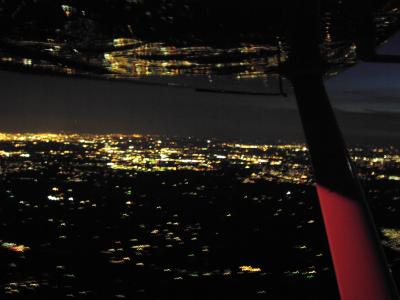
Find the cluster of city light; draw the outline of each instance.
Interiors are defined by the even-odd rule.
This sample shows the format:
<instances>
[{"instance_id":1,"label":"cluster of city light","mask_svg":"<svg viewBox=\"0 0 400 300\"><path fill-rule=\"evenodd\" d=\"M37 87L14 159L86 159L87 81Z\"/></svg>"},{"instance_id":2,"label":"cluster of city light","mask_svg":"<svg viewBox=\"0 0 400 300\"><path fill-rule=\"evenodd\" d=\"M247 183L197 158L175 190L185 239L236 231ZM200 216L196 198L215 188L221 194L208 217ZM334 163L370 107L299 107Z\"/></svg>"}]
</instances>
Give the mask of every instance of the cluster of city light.
<instances>
[{"instance_id":1,"label":"cluster of city light","mask_svg":"<svg viewBox=\"0 0 400 300\"><path fill-rule=\"evenodd\" d=\"M261 268L257 267L255 267L248 265L242 265L244 266L240 266L239 269L243 272L254 273L258 273L262 271Z\"/></svg>"},{"instance_id":2,"label":"cluster of city light","mask_svg":"<svg viewBox=\"0 0 400 300\"><path fill-rule=\"evenodd\" d=\"M400 229L392 228L383 228L382 231L382 233L384 237L385 238L383 242L384 244L385 245L396 251L400 251Z\"/></svg>"},{"instance_id":3,"label":"cluster of city light","mask_svg":"<svg viewBox=\"0 0 400 300\"><path fill-rule=\"evenodd\" d=\"M288 276L293 277L303 277L307 279L312 279L316 276L317 272L314 266L312 266L307 269L299 270L287 271L284 273Z\"/></svg>"},{"instance_id":4,"label":"cluster of city light","mask_svg":"<svg viewBox=\"0 0 400 300\"><path fill-rule=\"evenodd\" d=\"M66 134L46 133L0 133L0 141L5 142L67 142L71 140L76 140L81 138L81 135L75 134Z\"/></svg>"},{"instance_id":5,"label":"cluster of city light","mask_svg":"<svg viewBox=\"0 0 400 300\"><path fill-rule=\"evenodd\" d=\"M57 134L49 133L29 134L19 133L15 134L7 133L0 133L0 142L8 142L14 145L12 149L8 148L0 149L0 156L5 158L18 157L24 160L27 168L40 168L42 163L61 157L71 156L88 159L87 163L105 164L109 169L143 172L177 171L181 170L202 171L220 170L221 166L226 164L239 166L245 170L249 170L249 175L243 178L243 182L252 183L258 180L264 180L297 183L310 183L312 179L310 165L303 162L308 159L307 148L301 144L279 144L275 145L232 143L226 143L213 140L185 139L135 134L130 135L120 134L99 135L81 134ZM373 147L366 149L360 149L356 148L351 151L352 157L360 168L373 169L362 175L381 180L400 181L400 174L395 173L391 174L382 171L388 166L398 167L400 163L400 154L397 148L381 148ZM36 152L26 145L35 145L39 143L55 143L63 147L52 147L46 151ZM35 162L32 160L33 155L40 156L47 159ZM78 145L81 153L76 153L76 148L67 148L72 145Z\"/></svg>"},{"instance_id":6,"label":"cluster of city light","mask_svg":"<svg viewBox=\"0 0 400 300\"><path fill-rule=\"evenodd\" d=\"M27 252L25 251L30 250L30 247L23 245L18 245L15 243L8 242L4 242L0 241L1 245L1 247L14 252Z\"/></svg>"},{"instance_id":7,"label":"cluster of city light","mask_svg":"<svg viewBox=\"0 0 400 300\"><path fill-rule=\"evenodd\" d=\"M40 286L49 286L49 281L45 280L41 283L34 279L28 279L23 281L15 282L10 282L4 285L4 291L6 295L13 295L17 296L21 294L24 291L31 291L40 288Z\"/></svg>"},{"instance_id":8,"label":"cluster of city light","mask_svg":"<svg viewBox=\"0 0 400 300\"><path fill-rule=\"evenodd\" d=\"M301 145L267 145L233 144L222 143L210 140L200 141L190 147L184 143L191 140L173 140L158 137L135 135L89 135L67 134L0 134L0 141L12 142L17 151L1 150L0 155L7 157L16 156L28 158L32 153L27 152L26 147L28 143L36 144L42 142L47 143L51 142L63 145L79 145L83 153L79 153L80 158L83 154L86 159L101 160L110 168L116 170L130 170L144 172L184 170L199 171L218 170L223 162L233 165L239 165L245 169L257 169L256 174L251 176L252 180L261 179L275 180L280 177L282 181L303 182L308 180L308 176L300 173L308 173L307 166L301 166L287 159L288 152L301 153L307 150ZM38 153L47 157L72 156L76 153L69 149L57 149L53 147L45 153ZM283 167L286 163L290 168ZM51 196L51 200L58 200Z\"/></svg>"},{"instance_id":9,"label":"cluster of city light","mask_svg":"<svg viewBox=\"0 0 400 300\"><path fill-rule=\"evenodd\" d=\"M378 180L400 181L400 172L397 171L400 165L400 156L399 149L392 146L388 147L372 147L369 151L365 151L365 149L358 148L352 149L351 154L352 154L352 158L361 170L371 170L368 172L362 172L361 175L365 178L372 178ZM388 169L393 170L388 173Z\"/></svg>"},{"instance_id":10,"label":"cluster of city light","mask_svg":"<svg viewBox=\"0 0 400 300\"><path fill-rule=\"evenodd\" d=\"M92 135L88 134L2 134L0 136L0 176L4 179L31 182L38 182L48 169L56 170L57 180L49 182L41 194L34 197L35 201L21 197L12 187L4 188L3 193L22 215L21 222L29 221L30 213L63 210L68 210L67 214L49 214L43 221L55 234L48 242L38 245L28 240L15 243L0 241L1 247L16 257L28 256L43 247L51 249L58 244L75 242L75 232L79 225L68 213L91 214L105 207L101 197L88 195L79 190L83 186L106 186L116 192L113 198L120 210L116 212L116 218L123 224L131 224L129 234L116 240L114 236L107 240L96 250L110 268L130 268L138 271L155 272L175 281L203 278L209 280L216 278L229 280L238 277L246 278L269 276L268 265L249 261L244 257L231 264L216 264L200 268L185 262L214 256L219 250L213 243L202 237L208 227L201 220L189 221L183 213L172 210L164 200L173 201L173 198L213 203L213 194L219 187L218 183L210 184L194 179L205 176L220 176L227 166L235 170L234 181L246 191L239 198L247 203L258 206L274 202L273 207L265 212L275 219L296 220L293 226L299 231L321 224L317 217L307 215L314 205L303 199L302 192L309 188L302 184L311 182L307 148L301 144L266 144L230 143L209 139L185 138L131 134ZM361 171L378 180L382 174L389 180L397 180L396 172L400 165L398 148L363 147L352 149L351 154L360 167ZM325 266L316 265L290 266L279 273L291 280L313 280L325 271ZM150 189L158 187L176 191L175 196L154 197L146 190L141 189L141 185L135 186L134 178L152 178ZM282 184L286 188L274 195L262 192L255 195L250 191L259 185L251 185L265 180L277 183L296 183L292 185ZM36 284L43 286L48 285L38 277L30 283L26 280L16 281L7 286L7 294L26 293L25 289L34 289ZM384 238L383 243L392 249L399 251L399 229L386 228L382 231ZM313 248L307 241L293 243L293 248L302 255L324 256L324 250ZM182 262L174 264L154 264L152 259L167 251L183 256ZM218 212L218 217L227 222L244 217L228 208ZM57 271L69 280L78 276L58 262ZM135 222L144 210L149 216L162 214L163 218ZM202 171L197 173L185 172L175 174L159 172L176 170ZM92 232L89 237L95 240L102 239L100 232ZM389 206L387 210L395 214L395 207ZM20 243L30 245L34 251L27 252L30 248ZM210 233L219 237L219 230ZM300 217L307 210L306 218Z\"/></svg>"}]
</instances>

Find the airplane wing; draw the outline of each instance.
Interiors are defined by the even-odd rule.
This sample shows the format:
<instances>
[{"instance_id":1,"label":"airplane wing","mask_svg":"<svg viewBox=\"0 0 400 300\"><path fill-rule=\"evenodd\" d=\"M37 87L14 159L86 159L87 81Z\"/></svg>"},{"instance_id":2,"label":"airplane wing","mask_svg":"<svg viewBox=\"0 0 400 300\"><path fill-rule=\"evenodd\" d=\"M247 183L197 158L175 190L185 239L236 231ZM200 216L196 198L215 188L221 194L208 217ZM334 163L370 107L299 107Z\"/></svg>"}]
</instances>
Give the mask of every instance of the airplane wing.
<instances>
[{"instance_id":1,"label":"airplane wing","mask_svg":"<svg viewBox=\"0 0 400 300\"><path fill-rule=\"evenodd\" d=\"M252 0L246 2L246 10L241 2L187 0L183 1L148 1L130 0L85 2L79 1L53 1L39 0L8 1L0 3L1 30L0 35L0 68L10 70L95 77L125 80L140 79L158 76L171 78L176 75L205 76L232 75L238 79L263 78L280 73L280 65L287 60L288 48L286 39L287 3L281 4ZM351 17L347 7L340 1L323 1L320 42L323 54L329 65L327 75L333 75L356 63L357 59L355 42L351 35ZM400 8L391 1L377 1L374 20L378 43L385 40L396 31L400 23Z\"/></svg>"}]
</instances>

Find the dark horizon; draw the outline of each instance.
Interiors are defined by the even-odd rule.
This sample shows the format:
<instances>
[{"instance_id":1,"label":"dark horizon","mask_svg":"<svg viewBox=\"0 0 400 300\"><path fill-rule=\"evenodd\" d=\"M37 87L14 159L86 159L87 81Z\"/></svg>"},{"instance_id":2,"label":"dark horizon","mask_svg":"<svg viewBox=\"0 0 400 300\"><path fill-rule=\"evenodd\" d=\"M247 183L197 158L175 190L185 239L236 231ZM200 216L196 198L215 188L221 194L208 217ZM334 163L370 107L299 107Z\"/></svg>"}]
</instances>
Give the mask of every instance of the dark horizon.
<instances>
[{"instance_id":1,"label":"dark horizon","mask_svg":"<svg viewBox=\"0 0 400 300\"><path fill-rule=\"evenodd\" d=\"M304 137L295 102L290 86L285 83L285 89L289 94L289 98L205 93L201 93L188 89L179 89L168 87L143 86L129 83L37 75L1 71L2 108L0 112L0 132L60 132L83 133L132 133L203 137L265 143L279 141L304 143ZM348 144L365 144L400 145L400 119L396 107L400 106L389 94L394 92L386 89L387 84L378 85L389 80L382 80L370 88L361 86L363 80L359 78L361 73L367 74L366 80L372 79L362 64L327 81L327 89L336 110L338 120ZM256 88L263 88L259 82L228 81L224 84L236 90ZM394 89L398 79L385 68ZM274 90L276 85L272 85L268 90ZM352 87L352 93L347 92ZM351 81L349 77L356 78Z\"/></svg>"}]
</instances>

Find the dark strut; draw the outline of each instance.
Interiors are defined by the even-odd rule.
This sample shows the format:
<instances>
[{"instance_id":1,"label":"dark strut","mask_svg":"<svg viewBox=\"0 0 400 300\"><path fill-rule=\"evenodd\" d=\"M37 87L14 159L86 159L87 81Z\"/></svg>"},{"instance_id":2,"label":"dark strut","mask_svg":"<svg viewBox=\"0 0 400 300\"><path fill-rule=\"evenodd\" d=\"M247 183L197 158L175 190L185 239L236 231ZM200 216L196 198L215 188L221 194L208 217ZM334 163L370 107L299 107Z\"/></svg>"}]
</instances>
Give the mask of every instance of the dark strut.
<instances>
[{"instance_id":1,"label":"dark strut","mask_svg":"<svg viewBox=\"0 0 400 300\"><path fill-rule=\"evenodd\" d=\"M303 1L291 1L287 9L289 46L290 46L289 60L284 68L286 75L292 82L305 134L311 157L318 195L321 207L340 294L342 300L392 300L399 299L395 284L393 280L382 250L380 241L363 192L355 171L324 86L323 77L324 66L319 49L319 25L318 0ZM371 37L363 31L357 42L361 47L361 56L365 58L371 58L375 57L371 51ZM364 35L369 38L363 40Z\"/></svg>"}]
</instances>

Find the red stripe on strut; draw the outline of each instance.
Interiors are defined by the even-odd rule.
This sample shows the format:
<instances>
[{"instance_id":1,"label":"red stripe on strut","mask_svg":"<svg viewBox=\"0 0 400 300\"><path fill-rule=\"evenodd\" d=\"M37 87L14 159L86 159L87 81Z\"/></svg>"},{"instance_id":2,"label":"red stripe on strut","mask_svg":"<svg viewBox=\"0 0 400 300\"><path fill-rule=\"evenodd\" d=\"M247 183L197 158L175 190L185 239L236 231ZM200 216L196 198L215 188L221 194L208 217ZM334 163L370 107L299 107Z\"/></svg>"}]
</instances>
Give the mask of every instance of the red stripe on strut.
<instances>
[{"instance_id":1,"label":"red stripe on strut","mask_svg":"<svg viewBox=\"0 0 400 300\"><path fill-rule=\"evenodd\" d=\"M317 191L319 198L334 266L340 294L342 300L388 300L393 299L390 292L387 288L385 272L380 261L379 254L373 241L375 232L371 232L365 210L359 202L346 197L317 184Z\"/></svg>"}]
</instances>

